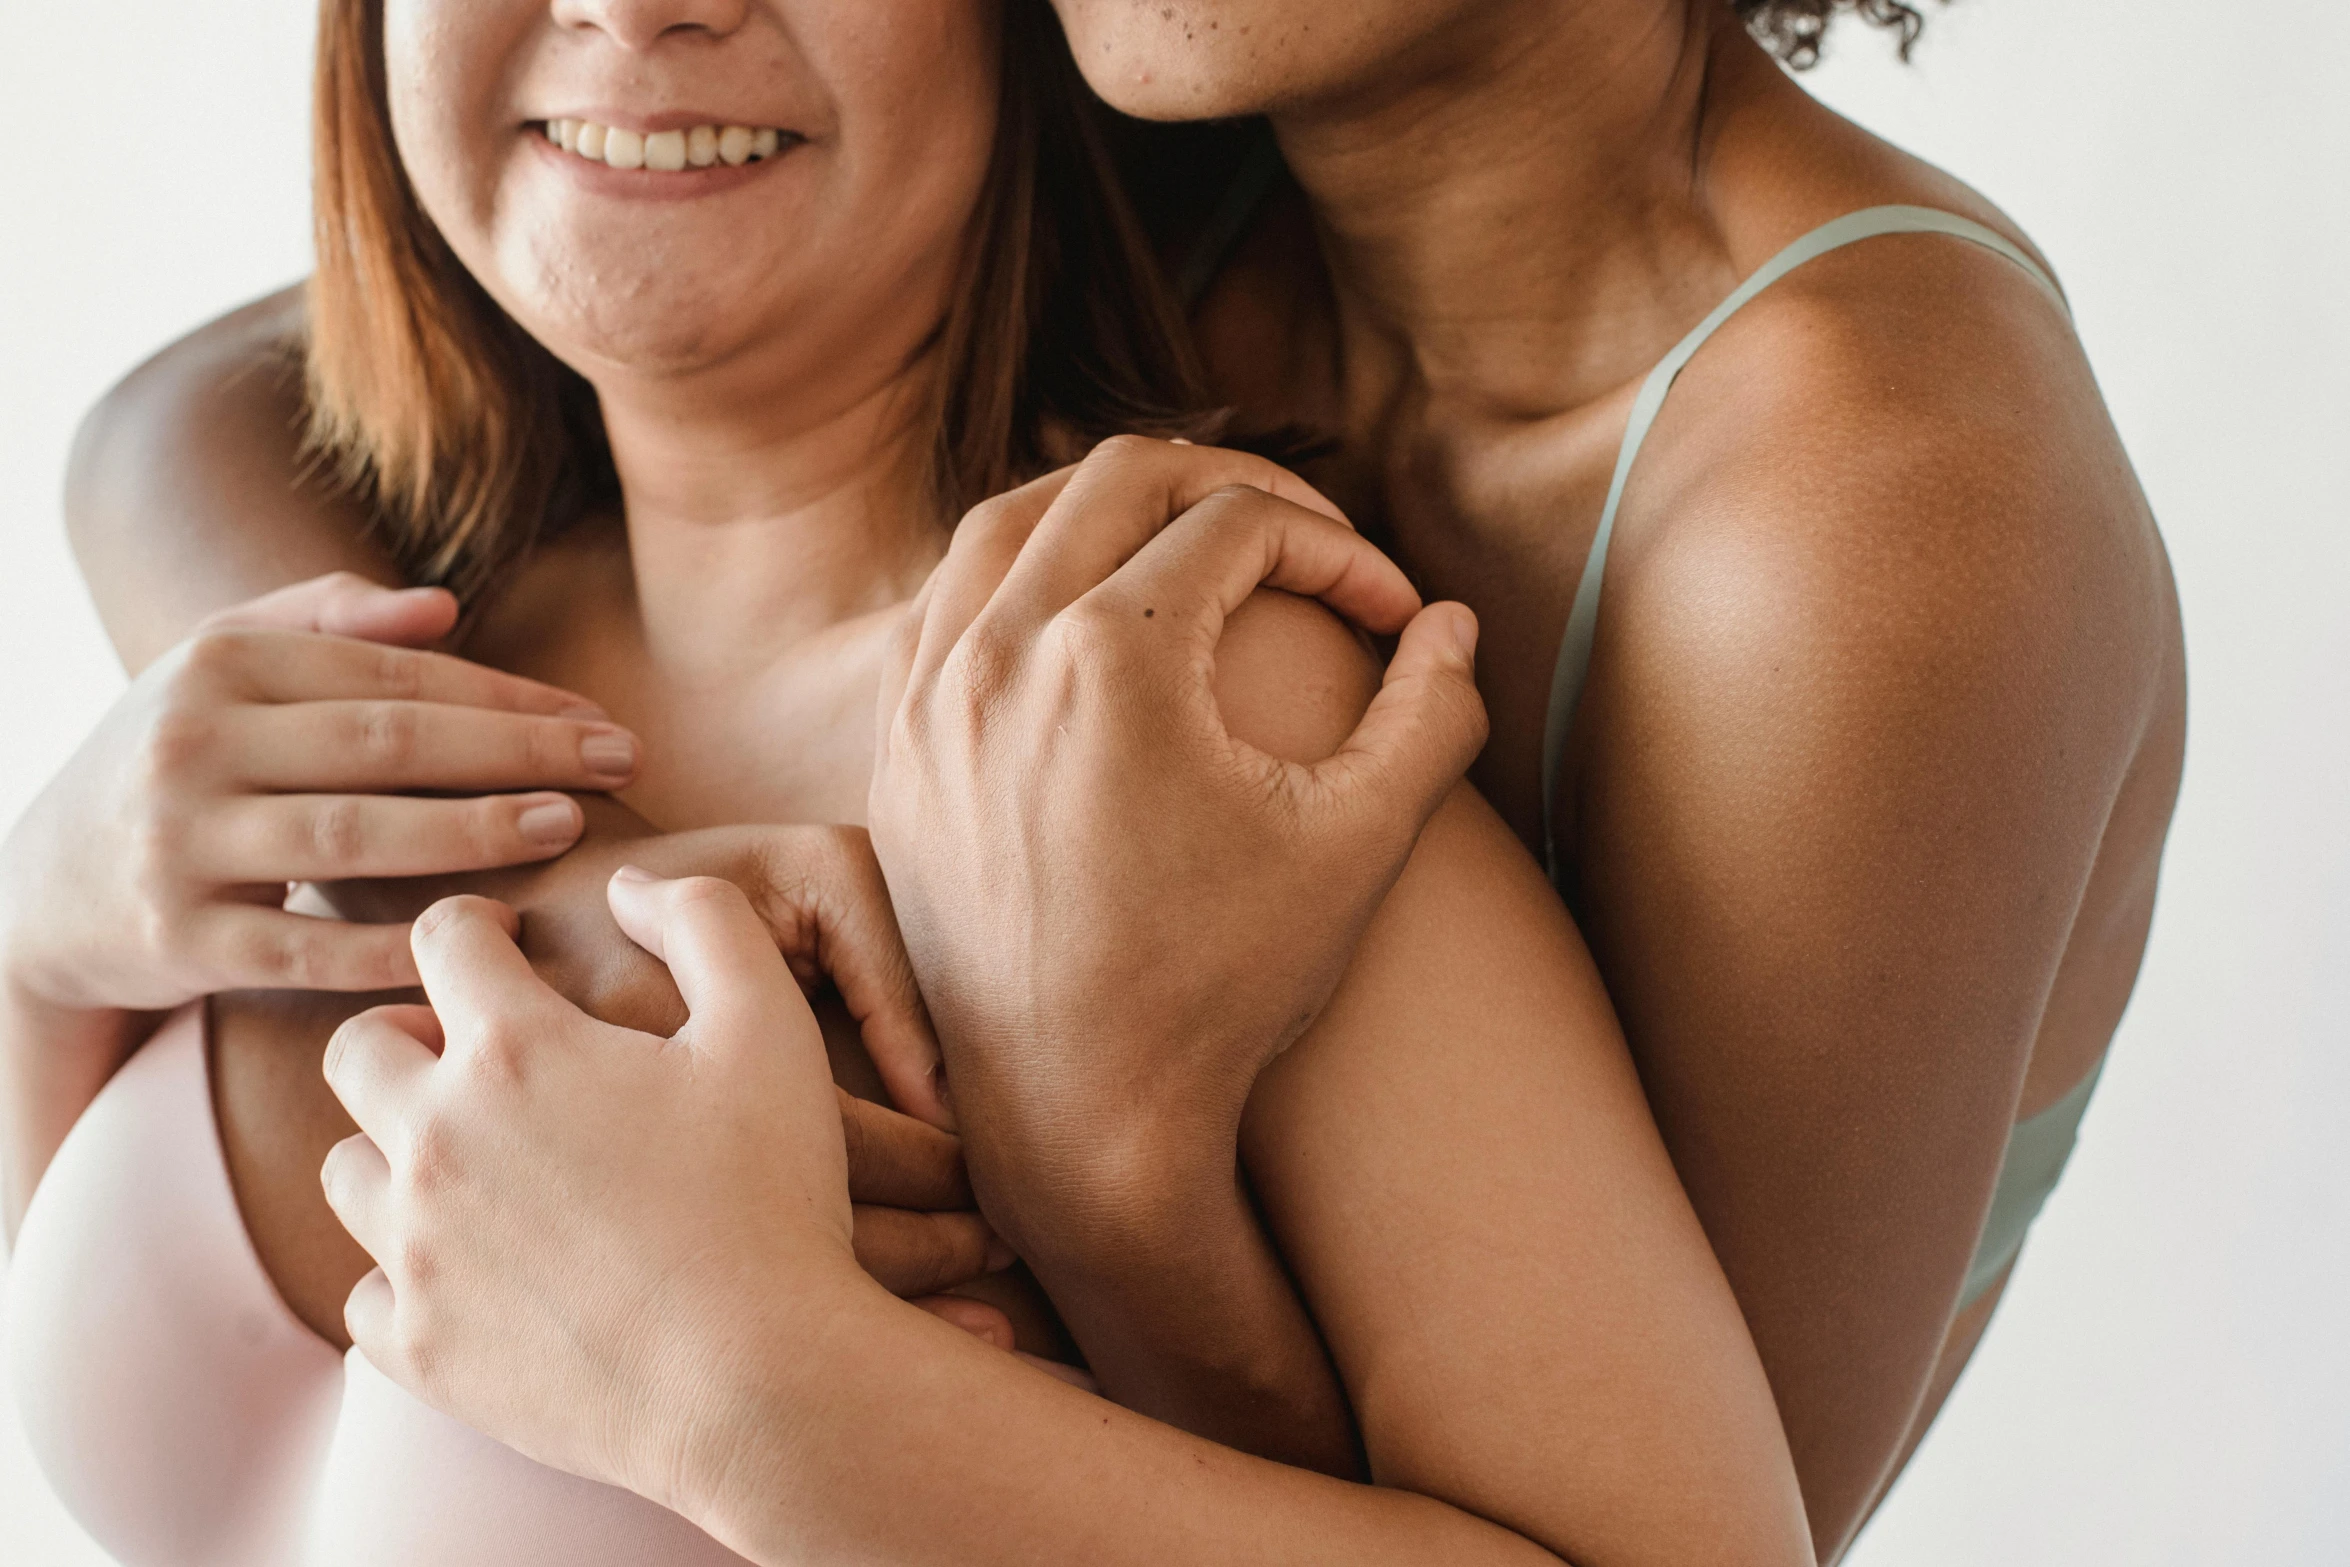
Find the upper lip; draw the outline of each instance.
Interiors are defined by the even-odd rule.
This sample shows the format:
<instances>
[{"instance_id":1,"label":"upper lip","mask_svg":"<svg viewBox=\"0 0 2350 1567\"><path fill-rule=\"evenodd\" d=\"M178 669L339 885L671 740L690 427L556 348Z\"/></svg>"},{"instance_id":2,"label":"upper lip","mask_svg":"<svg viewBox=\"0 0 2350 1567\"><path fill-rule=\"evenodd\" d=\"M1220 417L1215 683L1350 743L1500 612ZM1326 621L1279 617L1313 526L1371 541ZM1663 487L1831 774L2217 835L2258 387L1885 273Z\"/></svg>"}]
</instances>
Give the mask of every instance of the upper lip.
<instances>
[{"instance_id":1,"label":"upper lip","mask_svg":"<svg viewBox=\"0 0 2350 1567\"><path fill-rule=\"evenodd\" d=\"M631 111L612 108L565 111L538 116L532 123L545 123L560 119L567 119L645 134L707 126L721 127L737 124L752 129L783 128L772 121L757 117L732 116L697 110Z\"/></svg>"}]
</instances>

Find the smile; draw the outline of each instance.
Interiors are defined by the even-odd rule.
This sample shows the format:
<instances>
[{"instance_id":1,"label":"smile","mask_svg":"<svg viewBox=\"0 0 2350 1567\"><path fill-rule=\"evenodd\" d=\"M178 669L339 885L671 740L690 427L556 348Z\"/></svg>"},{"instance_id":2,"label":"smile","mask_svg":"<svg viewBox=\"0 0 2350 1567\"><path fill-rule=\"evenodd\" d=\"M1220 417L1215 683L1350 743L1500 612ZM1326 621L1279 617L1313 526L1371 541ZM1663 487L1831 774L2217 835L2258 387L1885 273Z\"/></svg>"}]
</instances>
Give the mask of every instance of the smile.
<instances>
[{"instance_id":1,"label":"smile","mask_svg":"<svg viewBox=\"0 0 2350 1567\"><path fill-rule=\"evenodd\" d=\"M709 125L644 133L573 119L554 119L540 126L547 140L581 158L617 169L671 172L750 164L775 156L780 149L803 138L772 128Z\"/></svg>"}]
</instances>

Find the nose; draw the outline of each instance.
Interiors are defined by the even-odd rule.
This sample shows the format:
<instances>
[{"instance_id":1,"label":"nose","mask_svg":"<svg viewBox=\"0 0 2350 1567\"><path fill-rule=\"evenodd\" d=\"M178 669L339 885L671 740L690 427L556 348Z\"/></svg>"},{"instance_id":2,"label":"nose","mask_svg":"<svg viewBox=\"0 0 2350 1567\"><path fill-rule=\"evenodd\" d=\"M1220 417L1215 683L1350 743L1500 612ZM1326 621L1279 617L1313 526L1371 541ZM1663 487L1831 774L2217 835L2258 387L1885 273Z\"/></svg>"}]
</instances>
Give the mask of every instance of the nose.
<instances>
[{"instance_id":1,"label":"nose","mask_svg":"<svg viewBox=\"0 0 2350 1567\"><path fill-rule=\"evenodd\" d=\"M637 51L648 49L661 39L676 34L698 33L710 37L723 37L739 29L745 21L751 0L556 0L553 17L560 25L601 30L624 48Z\"/></svg>"}]
</instances>

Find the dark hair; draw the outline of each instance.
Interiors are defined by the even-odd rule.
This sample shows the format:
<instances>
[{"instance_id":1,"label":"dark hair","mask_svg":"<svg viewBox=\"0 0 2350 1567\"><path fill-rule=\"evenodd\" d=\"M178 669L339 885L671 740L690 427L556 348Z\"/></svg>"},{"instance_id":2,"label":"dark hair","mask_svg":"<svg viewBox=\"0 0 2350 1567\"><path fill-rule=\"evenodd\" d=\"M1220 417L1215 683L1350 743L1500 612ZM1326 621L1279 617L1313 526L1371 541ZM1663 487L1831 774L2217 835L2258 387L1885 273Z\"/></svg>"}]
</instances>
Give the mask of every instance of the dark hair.
<instances>
[{"instance_id":1,"label":"dark hair","mask_svg":"<svg viewBox=\"0 0 2350 1567\"><path fill-rule=\"evenodd\" d=\"M388 544L414 581L447 585L470 600L535 542L618 502L618 488L592 388L507 316L462 266L417 201L392 139L383 45L383 0L320 0L314 115L316 269L309 288L309 448L375 512ZM935 490L951 514L1069 459L1095 440L1120 431L1212 438L1218 425L1183 321L1111 162L1097 104L1078 73L1046 0L1005 0L999 113L989 170L966 237L964 284L927 347L939 360Z\"/></svg>"},{"instance_id":2,"label":"dark hair","mask_svg":"<svg viewBox=\"0 0 2350 1567\"><path fill-rule=\"evenodd\" d=\"M1906 0L1732 0L1733 8L1756 38L1787 64L1800 70L1818 63L1824 34L1837 12L1850 10L1875 25L1898 32L1898 53L1906 62L1925 24L1922 13Z\"/></svg>"}]
</instances>

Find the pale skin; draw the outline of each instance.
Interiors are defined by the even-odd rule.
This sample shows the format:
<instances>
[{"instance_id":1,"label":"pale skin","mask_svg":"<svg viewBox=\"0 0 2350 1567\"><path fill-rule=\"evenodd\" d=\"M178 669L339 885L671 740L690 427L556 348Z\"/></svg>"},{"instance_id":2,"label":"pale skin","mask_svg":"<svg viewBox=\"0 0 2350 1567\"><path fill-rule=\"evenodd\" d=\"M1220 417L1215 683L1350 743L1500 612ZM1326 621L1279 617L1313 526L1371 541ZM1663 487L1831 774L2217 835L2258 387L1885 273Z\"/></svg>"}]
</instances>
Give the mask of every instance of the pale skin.
<instances>
[{"instance_id":1,"label":"pale skin","mask_svg":"<svg viewBox=\"0 0 2350 1567\"><path fill-rule=\"evenodd\" d=\"M2184 743L2184 673L2175 601L2159 540L2067 326L2005 261L1946 240L1878 239L1814 263L1747 308L1684 375L1636 470L1619 523L1596 654L1555 808L1580 914L1677 1165L1753 1330L1790 1436L1821 1555L1840 1553L1936 1412L1998 1301L1954 1309L2008 1126L2071 1089L2111 1040L2140 958ZM1559 632L1637 380L1740 276L1820 221L1879 202L1935 205L2016 233L1981 197L1819 109L1707 3L1595 0L1396 6L1065 3L1078 60L1114 104L1170 118L1271 110L1303 198L1269 212L1202 308L1199 327L1227 393L1263 417L1316 417L1343 432L1343 455L1311 476L1384 539L1421 584L1478 609L1493 740L1473 776L1522 841L1538 842L1540 720ZM278 530L307 559L365 560L348 531L312 508ZM282 403L236 449L284 448ZM118 554L97 574L132 581L138 563ZM185 417L122 426L179 433Z\"/></svg>"},{"instance_id":2,"label":"pale skin","mask_svg":"<svg viewBox=\"0 0 2350 1567\"><path fill-rule=\"evenodd\" d=\"M505 1424L559 1407L516 1380L477 1404L460 1380L428 1380L490 1316L414 1307L461 1337L375 1346L414 1387L528 1449L648 1492L767 1560L814 1536L889 1556L1092 1557L1108 1523L1134 1559L1230 1554L1234 1527L1280 1557L1802 1561L1809 1553L1793 1474L1735 1306L1677 1185L1574 929L1493 813L1445 776L1481 739L1465 616L1435 612L1296 480L1226 454L1113 446L1102 463L1198 466L1204 492L1154 480L1163 508L1099 569L1062 571L1082 520L1001 512L934 577L948 522L922 507L921 384L847 373L877 362L918 378L929 321L905 302L949 277L888 278L889 234L839 227L877 281L870 301L834 298L823 342L781 329L826 267L824 201L871 193L902 224L923 211L887 158L778 165L813 183L817 211L773 214L797 246L786 266L747 260L736 215L667 211L656 244L565 184L521 127L558 107L502 96L543 90L538 7L467 8L478 58L435 39L434 72L407 75L394 22L393 79L419 83L401 146L443 232L504 305L597 385L628 503L624 530L592 530L532 561L466 645L481 662L579 688L646 741L625 801L665 824L860 815L892 690L921 691L951 720L973 667L1019 668L1049 691L1055 650L1152 626L1186 649L1174 708L1216 722L1191 737L1283 792L1251 809L1315 827L1361 905L1304 1012L1269 1030L1206 1029L1198 1099L1226 1122L1218 1160L1229 1189L1244 1097L1250 1177L1353 1390L1377 1489L1239 1455L1081 1394L918 1313L923 1329L853 1264L847 1165L832 1087L803 1071L778 1118L757 1094L722 1095L734 1133L792 1129L828 1253L797 1230L777 1253L815 1312L792 1323L745 1320L725 1293L676 1327L680 1344L777 1327L766 1353L796 1356L816 1336L848 1377L807 1392L786 1421L921 1468L916 1490L859 1487L812 1513L800 1504L835 1456L774 1454L721 1506L695 1461L718 1433L657 1376L614 1423L688 1469L667 1473ZM917 95L803 54L816 150L854 141L858 91L953 112L934 75L970 67L962 12L920 17L948 34ZM774 923L737 912L731 949L760 1006L727 1013L682 965L701 1034L737 1019L795 1027L806 1066L817 1030L775 986ZM618 235L611 266L648 269L625 318L532 270L534 216L576 255ZM768 8L719 8L676 26L760 47L711 51L730 90L765 92L785 37ZM622 1207L667 1228L703 1192L644 1136L622 1136L606 1154L655 1152ZM556 20L671 69L655 7L559 8ZM356 1220L387 1269L353 1296L349 1322L363 1346L419 1249ZM542 1128L578 1155L635 1096L609 1075ZM965 1411L926 1448L902 1445L935 1412L861 1381L879 1356ZM1326 599L1371 630L1404 633L1384 676L1336 621L1287 597L1249 598L1257 581ZM1091 588L1124 555L1172 594L1128 618ZM1098 1482L1045 1508L1024 1505L1037 1464L1082 1451ZM436 995L453 1039L497 1028L498 993ZM1091 1050L1147 1062L1150 1042L1111 1028L1058 1040L1060 1072ZM754 1357L726 1412L774 1427L773 1385ZM955 1073L957 1111L972 1123L1022 1085ZM418 951L450 929L520 962L495 918L420 925ZM321 1122L288 1105L256 1138L298 1152ZM550 1064L576 1029L610 1029L567 1007L539 1015ZM634 1285L660 1289L661 1259L610 1227ZM1400 1200L1375 1234L1357 1233L1360 1193L1390 1185ZM715 1125L685 1137L726 1162L765 1157ZM1454 1084L1434 1095L1414 1078L1439 1035ZM579 1365L506 1342L510 1367ZM1251 1219L1230 1189L1202 1228ZM378 1150L403 1166L419 1145L385 1130ZM1267 1251L1237 1260L1243 1280L1280 1271ZM1082 1304L1085 1257L1054 1258ZM1174 1534L1115 1521L1170 1510ZM1513 1234L1511 1267L1490 1270L1498 1229ZM1250 1098L1256 1072L1319 1015ZM1095 1310L1137 1282L1094 1284ZM810 108L762 101L758 120ZM1398 1284L1399 1252L1427 1270ZM714 257L715 282L680 264Z\"/></svg>"}]
</instances>

